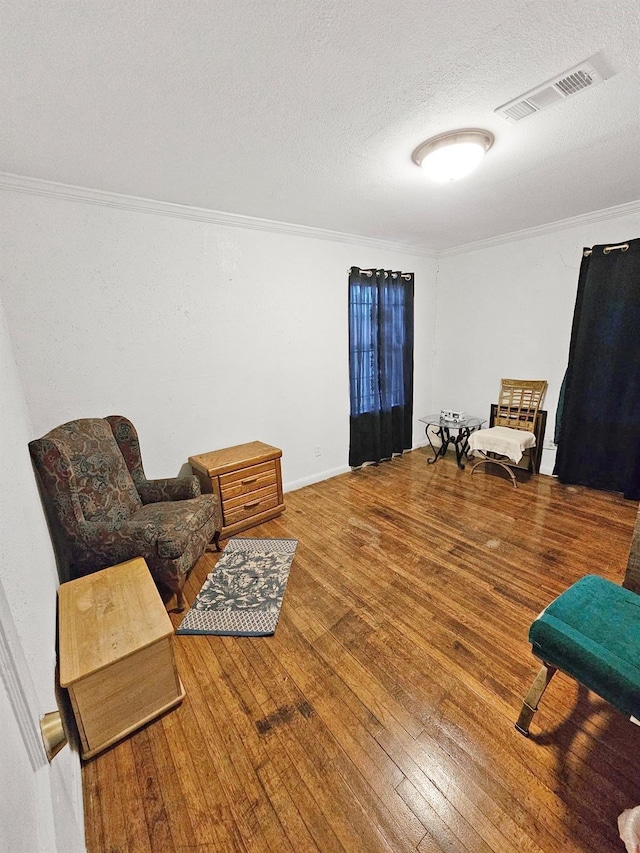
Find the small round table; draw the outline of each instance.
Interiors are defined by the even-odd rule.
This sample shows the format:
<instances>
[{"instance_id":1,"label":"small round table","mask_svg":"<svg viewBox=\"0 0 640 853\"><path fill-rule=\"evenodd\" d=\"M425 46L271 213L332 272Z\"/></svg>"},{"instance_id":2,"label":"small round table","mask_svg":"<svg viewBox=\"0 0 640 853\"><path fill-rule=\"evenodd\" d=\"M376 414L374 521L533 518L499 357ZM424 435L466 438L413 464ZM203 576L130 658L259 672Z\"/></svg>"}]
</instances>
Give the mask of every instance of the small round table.
<instances>
[{"instance_id":1,"label":"small round table","mask_svg":"<svg viewBox=\"0 0 640 853\"><path fill-rule=\"evenodd\" d=\"M467 417L462 420L454 421L448 421L437 414L422 417L418 420L426 424L425 430L429 443L434 454L433 458L426 459L429 464L436 462L438 458L444 456L450 444L455 447L457 465L460 469L464 469L463 456L470 460L468 439L472 432L480 428L487 421L478 417ZM436 449L433 445L429 431L429 426L436 426L436 434L441 440L441 446ZM452 434L453 429L456 433Z\"/></svg>"}]
</instances>

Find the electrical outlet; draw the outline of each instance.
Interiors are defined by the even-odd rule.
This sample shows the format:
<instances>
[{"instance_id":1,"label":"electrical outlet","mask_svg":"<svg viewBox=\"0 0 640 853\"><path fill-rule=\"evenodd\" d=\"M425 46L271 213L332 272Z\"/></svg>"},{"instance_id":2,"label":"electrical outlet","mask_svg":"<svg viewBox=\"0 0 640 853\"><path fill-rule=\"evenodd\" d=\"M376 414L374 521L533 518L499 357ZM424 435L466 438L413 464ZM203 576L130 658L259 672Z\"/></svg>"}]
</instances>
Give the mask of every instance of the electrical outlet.
<instances>
[{"instance_id":1,"label":"electrical outlet","mask_svg":"<svg viewBox=\"0 0 640 853\"><path fill-rule=\"evenodd\" d=\"M321 456L321 449L320 445L316 445L315 448L315 456L317 457Z\"/></svg>"}]
</instances>

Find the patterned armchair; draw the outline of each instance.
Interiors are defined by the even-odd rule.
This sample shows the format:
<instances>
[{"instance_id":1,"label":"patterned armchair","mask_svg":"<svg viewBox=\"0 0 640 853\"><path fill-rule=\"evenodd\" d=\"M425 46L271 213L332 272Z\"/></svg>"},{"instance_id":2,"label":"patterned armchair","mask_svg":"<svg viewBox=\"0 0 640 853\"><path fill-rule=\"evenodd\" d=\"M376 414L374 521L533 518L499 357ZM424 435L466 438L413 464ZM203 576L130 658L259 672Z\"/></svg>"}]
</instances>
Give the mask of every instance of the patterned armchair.
<instances>
[{"instance_id":1,"label":"patterned armchair","mask_svg":"<svg viewBox=\"0 0 640 853\"><path fill-rule=\"evenodd\" d=\"M122 416L111 416L103 419L81 419L58 426L40 439L30 442L29 448L41 481L51 521L65 549L71 576L76 577L137 557L144 558L158 586L176 594L178 611L184 608L183 589L187 574L212 540L217 548L221 524L220 508L216 496L201 495L198 479L192 476L148 481L142 466L138 436L131 422Z\"/></svg>"}]
</instances>

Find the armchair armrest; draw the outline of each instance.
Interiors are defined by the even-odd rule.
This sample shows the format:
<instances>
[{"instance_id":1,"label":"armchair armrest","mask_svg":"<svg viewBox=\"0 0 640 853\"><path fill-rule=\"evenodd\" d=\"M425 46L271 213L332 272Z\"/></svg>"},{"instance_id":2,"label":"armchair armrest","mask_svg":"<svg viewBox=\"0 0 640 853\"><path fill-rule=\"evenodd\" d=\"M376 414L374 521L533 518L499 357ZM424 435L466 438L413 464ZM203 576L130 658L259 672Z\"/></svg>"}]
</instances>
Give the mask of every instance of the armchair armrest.
<instances>
[{"instance_id":1,"label":"armchair armrest","mask_svg":"<svg viewBox=\"0 0 640 853\"><path fill-rule=\"evenodd\" d=\"M167 501L176 501L189 499L197 497L201 494L200 484L197 477L191 475L183 477L147 480L135 484L143 504Z\"/></svg>"}]
</instances>

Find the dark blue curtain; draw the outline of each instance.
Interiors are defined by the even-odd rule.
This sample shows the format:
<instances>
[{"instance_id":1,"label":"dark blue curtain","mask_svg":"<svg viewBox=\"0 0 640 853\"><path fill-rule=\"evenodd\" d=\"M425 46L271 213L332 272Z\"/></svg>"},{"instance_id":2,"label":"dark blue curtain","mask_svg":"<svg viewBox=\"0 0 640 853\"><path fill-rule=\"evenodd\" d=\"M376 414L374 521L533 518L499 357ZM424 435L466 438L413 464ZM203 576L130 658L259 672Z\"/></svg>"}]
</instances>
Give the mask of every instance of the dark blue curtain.
<instances>
[{"instance_id":1,"label":"dark blue curtain","mask_svg":"<svg viewBox=\"0 0 640 853\"><path fill-rule=\"evenodd\" d=\"M366 462L379 462L412 447L413 384L414 275L386 270L363 270L353 267L349 276L349 358L350 380L350 436L349 465L356 468Z\"/></svg>"},{"instance_id":2,"label":"dark blue curtain","mask_svg":"<svg viewBox=\"0 0 640 853\"><path fill-rule=\"evenodd\" d=\"M616 248L600 245L584 250L573 321L568 364L556 419L556 438L558 445L555 470L561 482L624 493L625 497L640 500L640 239L634 239Z\"/></svg>"}]
</instances>

